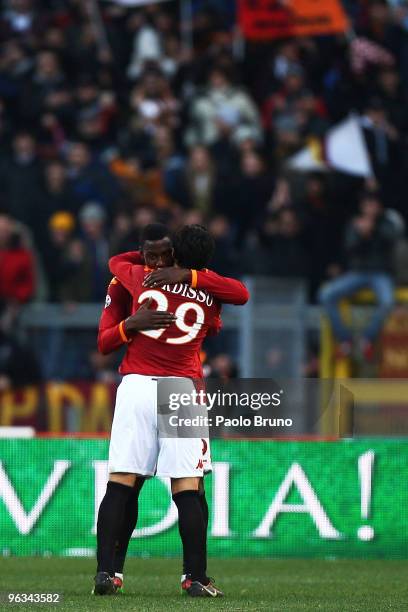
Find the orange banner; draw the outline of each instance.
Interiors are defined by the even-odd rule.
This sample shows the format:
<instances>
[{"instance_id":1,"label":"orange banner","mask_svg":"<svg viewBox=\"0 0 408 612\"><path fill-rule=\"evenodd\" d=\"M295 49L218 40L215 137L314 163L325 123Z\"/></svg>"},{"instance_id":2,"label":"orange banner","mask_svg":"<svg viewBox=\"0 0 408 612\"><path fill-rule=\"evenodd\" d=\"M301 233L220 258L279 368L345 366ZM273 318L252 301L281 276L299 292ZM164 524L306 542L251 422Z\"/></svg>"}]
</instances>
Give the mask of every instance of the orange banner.
<instances>
[{"instance_id":1,"label":"orange banner","mask_svg":"<svg viewBox=\"0 0 408 612\"><path fill-rule=\"evenodd\" d=\"M321 35L345 32L348 28L348 21L341 4L340 0L240 0L239 19L242 32L245 38L252 40L269 40L274 38Z\"/></svg>"}]
</instances>

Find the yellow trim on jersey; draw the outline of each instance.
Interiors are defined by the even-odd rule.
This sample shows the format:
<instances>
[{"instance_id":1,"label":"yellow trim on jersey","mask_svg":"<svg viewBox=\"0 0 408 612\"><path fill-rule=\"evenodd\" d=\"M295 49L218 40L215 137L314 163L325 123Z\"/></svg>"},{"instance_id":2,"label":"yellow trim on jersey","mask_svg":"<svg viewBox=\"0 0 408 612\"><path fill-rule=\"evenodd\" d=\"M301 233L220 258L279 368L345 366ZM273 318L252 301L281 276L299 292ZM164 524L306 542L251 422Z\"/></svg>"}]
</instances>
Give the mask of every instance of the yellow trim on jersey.
<instances>
[{"instance_id":1,"label":"yellow trim on jersey","mask_svg":"<svg viewBox=\"0 0 408 612\"><path fill-rule=\"evenodd\" d=\"M119 331L121 338L124 343L129 343L130 341L130 340L126 335L125 331L124 330L124 325L125 321L123 320L122 320L119 325Z\"/></svg>"},{"instance_id":2,"label":"yellow trim on jersey","mask_svg":"<svg viewBox=\"0 0 408 612\"><path fill-rule=\"evenodd\" d=\"M196 288L197 286L198 277L197 272L195 269L192 269L191 272L191 286L192 288Z\"/></svg>"}]
</instances>

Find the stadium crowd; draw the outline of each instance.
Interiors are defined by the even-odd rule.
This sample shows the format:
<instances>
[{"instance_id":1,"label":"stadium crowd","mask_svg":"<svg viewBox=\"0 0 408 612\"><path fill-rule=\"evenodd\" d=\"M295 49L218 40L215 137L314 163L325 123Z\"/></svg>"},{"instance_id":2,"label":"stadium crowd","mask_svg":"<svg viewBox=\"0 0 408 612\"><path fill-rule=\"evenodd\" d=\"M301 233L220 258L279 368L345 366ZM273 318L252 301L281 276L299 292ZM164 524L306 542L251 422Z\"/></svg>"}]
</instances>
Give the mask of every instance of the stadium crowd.
<instances>
[{"instance_id":1,"label":"stadium crowd","mask_svg":"<svg viewBox=\"0 0 408 612\"><path fill-rule=\"evenodd\" d=\"M350 264L346 228L366 225L369 238L389 208L398 212L399 229L407 218L408 50L408 9L407 2L366 0L344 2L354 34L278 40L268 43L244 43L236 38L234 1L193 2L193 48L188 47L181 27L178 2L155 3L139 8L126 8L113 2L99 2L102 26L92 11L92 3L79 0L5 0L0 16L0 294L3 331L9 329L21 305L35 299L61 303L103 302L108 279L108 255L135 248L141 227L158 219L174 229L183 223L204 223L212 230L217 246L212 268L227 275L254 274L305 278L313 301L322 282L343 273ZM328 128L353 112L359 113L376 178L366 180L335 173L296 174L288 170L284 161L314 137L321 138ZM390 242L377 239L374 256L389 261ZM365 201L376 201L378 214L365 221ZM403 230L393 234L392 242L403 235Z\"/></svg>"}]
</instances>

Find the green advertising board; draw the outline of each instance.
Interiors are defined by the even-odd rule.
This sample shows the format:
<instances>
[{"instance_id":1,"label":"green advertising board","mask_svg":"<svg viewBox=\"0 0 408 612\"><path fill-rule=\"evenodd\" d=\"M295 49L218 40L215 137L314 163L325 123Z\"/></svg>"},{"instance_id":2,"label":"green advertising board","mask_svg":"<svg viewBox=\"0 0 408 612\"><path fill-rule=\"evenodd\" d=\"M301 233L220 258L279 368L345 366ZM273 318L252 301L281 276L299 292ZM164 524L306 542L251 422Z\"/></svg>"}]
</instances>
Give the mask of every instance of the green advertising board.
<instances>
[{"instance_id":1,"label":"green advertising board","mask_svg":"<svg viewBox=\"0 0 408 612\"><path fill-rule=\"evenodd\" d=\"M205 480L210 507L209 555L224 557L318 557L408 558L408 439L356 439L331 442L241 441L214 440L212 444L213 474ZM108 442L101 439L38 439L24 440L1 439L0 446L0 552L4 555L93 555L95 551L95 526L97 509L105 490ZM145 484L140 497L140 519L129 549L129 555L154 556L177 556L181 554L177 525L177 510L171 501L168 482L154 479Z\"/></svg>"}]
</instances>

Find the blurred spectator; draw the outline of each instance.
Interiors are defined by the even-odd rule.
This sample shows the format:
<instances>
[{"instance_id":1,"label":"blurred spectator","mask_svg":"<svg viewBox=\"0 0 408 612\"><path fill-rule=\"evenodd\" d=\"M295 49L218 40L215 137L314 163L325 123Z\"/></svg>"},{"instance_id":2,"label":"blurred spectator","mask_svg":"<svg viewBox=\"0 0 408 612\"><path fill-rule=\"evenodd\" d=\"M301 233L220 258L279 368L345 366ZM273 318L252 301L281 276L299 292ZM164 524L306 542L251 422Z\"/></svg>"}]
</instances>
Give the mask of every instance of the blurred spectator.
<instances>
[{"instance_id":1,"label":"blurred spectator","mask_svg":"<svg viewBox=\"0 0 408 612\"><path fill-rule=\"evenodd\" d=\"M109 252L109 246L105 231L106 216L102 207L97 202L88 202L79 212L80 224L84 241L74 241L70 249L70 259L80 271L80 264L84 264L88 259L90 263L90 275L88 287L90 301L100 302L105 296L108 277L108 272L106 264ZM79 286L80 282L78 278Z\"/></svg>"},{"instance_id":2,"label":"blurred spectator","mask_svg":"<svg viewBox=\"0 0 408 612\"><path fill-rule=\"evenodd\" d=\"M400 146L398 130L390 122L383 104L380 98L372 98L368 102L361 120L362 125L375 176L382 189L383 196L389 201L394 201L393 193L396 185L395 179L397 179L401 169L400 164Z\"/></svg>"},{"instance_id":3,"label":"blurred spectator","mask_svg":"<svg viewBox=\"0 0 408 612\"><path fill-rule=\"evenodd\" d=\"M33 62L23 45L13 38L5 42L1 49L0 56L0 95L7 101L12 101L18 104L19 96L25 81L28 78ZM10 115L14 115L15 109L10 108Z\"/></svg>"},{"instance_id":4,"label":"blurred spectator","mask_svg":"<svg viewBox=\"0 0 408 612\"><path fill-rule=\"evenodd\" d=\"M180 185L183 181L183 176L186 162L184 155L177 151L172 130L167 126L162 125L157 128L154 137L154 145L156 149L156 161L160 168L162 186L166 195L168 200L172 200L173 202L182 203L183 194L180 194Z\"/></svg>"},{"instance_id":5,"label":"blurred spectator","mask_svg":"<svg viewBox=\"0 0 408 612\"><path fill-rule=\"evenodd\" d=\"M169 83L162 72L158 69L149 68L143 75L139 83L131 91L129 101L129 105L132 112L130 124L132 131L130 135L123 133L124 145L134 154L142 153L143 142L150 142L159 126L162 125L172 128L176 127L178 123L178 119L177 115L179 107L177 100L171 90ZM146 161L150 160L146 157Z\"/></svg>"},{"instance_id":6,"label":"blurred spectator","mask_svg":"<svg viewBox=\"0 0 408 612\"><path fill-rule=\"evenodd\" d=\"M307 279L311 272L309 250L306 237L300 220L294 208L283 208L275 215L267 215L259 230L259 245L257 249L249 249L245 256L246 263L249 267L249 271L256 274Z\"/></svg>"},{"instance_id":7,"label":"blurred spectator","mask_svg":"<svg viewBox=\"0 0 408 612\"><path fill-rule=\"evenodd\" d=\"M174 77L176 74L183 60L183 55L179 39L176 35L169 33L164 40L164 54L159 63L161 68L168 78Z\"/></svg>"},{"instance_id":8,"label":"blurred spectator","mask_svg":"<svg viewBox=\"0 0 408 612\"><path fill-rule=\"evenodd\" d=\"M175 200L187 208L192 208L201 211L205 217L208 217L213 210L214 202L214 192L216 176L216 171L209 152L207 148L201 145L196 145L190 150L188 162L177 190L176 188L172 194Z\"/></svg>"},{"instance_id":9,"label":"blurred spectator","mask_svg":"<svg viewBox=\"0 0 408 612\"><path fill-rule=\"evenodd\" d=\"M352 331L344 323L338 310L339 302L344 298L349 297L361 289L368 288L373 291L378 303L374 315L369 324L362 332L362 349L367 358L371 358L373 351L373 344L379 334L384 320L394 303L394 285L392 275L392 258L394 243L402 235L403 227L397 218L384 209L382 203L375 193L367 193L361 198L359 214L349 224L346 230L344 245L348 271L323 287L320 293L320 300L326 310L332 324L334 333L340 344L340 352L345 355L351 354Z\"/></svg>"},{"instance_id":10,"label":"blurred spectator","mask_svg":"<svg viewBox=\"0 0 408 612\"><path fill-rule=\"evenodd\" d=\"M68 185L67 180L66 169L62 162L56 160L48 163L44 170L42 189L38 192L38 200L33 202L31 213L31 217L30 226L34 234L37 248L42 252L46 247L48 236L48 224L51 217L54 213L64 211L76 215L78 211L78 203L75 199Z\"/></svg>"},{"instance_id":11,"label":"blurred spectator","mask_svg":"<svg viewBox=\"0 0 408 612\"><path fill-rule=\"evenodd\" d=\"M219 215L212 218L208 226L211 233L214 238L215 244L215 249L213 257L211 261L211 267L219 273L226 276L235 276L238 269L238 255L234 245L235 237L230 224L226 217Z\"/></svg>"},{"instance_id":12,"label":"blurred spectator","mask_svg":"<svg viewBox=\"0 0 408 612\"><path fill-rule=\"evenodd\" d=\"M317 173L308 175L305 180L303 197L295 202L295 207L303 224L305 233L308 238L308 247L310 259L310 266L311 274L310 279L313 295L320 283L321 279L325 277L329 264L336 260L336 255L341 246L336 225L336 219L339 219L339 215L332 205L325 179L322 174Z\"/></svg>"},{"instance_id":13,"label":"blurred spectator","mask_svg":"<svg viewBox=\"0 0 408 612\"><path fill-rule=\"evenodd\" d=\"M79 139L84 142L97 151L102 151L114 142L114 122L117 110L114 94L109 91L101 92L97 82L91 75L84 74L79 77L75 95L75 124L74 128Z\"/></svg>"},{"instance_id":14,"label":"blurred spectator","mask_svg":"<svg viewBox=\"0 0 408 612\"><path fill-rule=\"evenodd\" d=\"M58 293L59 300L69 305L83 302L100 301L101 297L95 298L95 284L96 280L93 276L93 266L93 262L84 242L78 238L74 238L68 243L67 247L62 254L61 265L61 269L62 275Z\"/></svg>"},{"instance_id":15,"label":"blurred spectator","mask_svg":"<svg viewBox=\"0 0 408 612\"><path fill-rule=\"evenodd\" d=\"M255 151L247 151L242 156L240 166L241 172L237 185L236 198L231 202L224 204L223 208L231 220L237 226L239 243L243 244L246 235L259 221L263 216L269 199L270 199L273 187L273 179L271 175L266 172L265 163L263 159L259 153Z\"/></svg>"},{"instance_id":16,"label":"blurred spectator","mask_svg":"<svg viewBox=\"0 0 408 612\"><path fill-rule=\"evenodd\" d=\"M70 187L79 205L91 200L96 200L104 205L106 209L111 209L115 203L119 195L116 181L109 171L105 168L97 161L92 159L89 147L83 142L77 142L72 144L69 149L67 158L68 164L67 170Z\"/></svg>"},{"instance_id":17,"label":"blurred spectator","mask_svg":"<svg viewBox=\"0 0 408 612\"><path fill-rule=\"evenodd\" d=\"M11 157L3 159L0 168L0 181L3 203L3 207L11 216L25 224L29 225L33 219L33 202L38 199L41 188L41 168L36 151L36 143L32 135L25 132L17 133L12 142L12 152Z\"/></svg>"},{"instance_id":18,"label":"blurred spectator","mask_svg":"<svg viewBox=\"0 0 408 612\"><path fill-rule=\"evenodd\" d=\"M303 144L306 138L322 136L327 128L328 124L326 119L327 113L323 100L315 95L310 88L306 86L304 69L298 63L289 63L286 70L282 72L282 83L280 89L274 93L264 102L263 113L263 125L276 147L275 158L279 160L289 155Z\"/></svg>"},{"instance_id":19,"label":"blurred spectator","mask_svg":"<svg viewBox=\"0 0 408 612\"><path fill-rule=\"evenodd\" d=\"M127 71L129 77L135 79L140 76L147 62L155 61L159 62L162 56L162 45L159 33L146 19L143 13L133 14L132 21L132 28L135 32L134 36L132 53L129 65Z\"/></svg>"},{"instance_id":20,"label":"blurred spectator","mask_svg":"<svg viewBox=\"0 0 408 612\"><path fill-rule=\"evenodd\" d=\"M30 122L34 122L38 116L47 111L58 112L61 106L67 105L70 100L70 95L65 82L65 77L61 67L59 57L54 51L42 50L36 55L34 71L30 80L24 88L24 94L21 100L22 105L21 110L25 121Z\"/></svg>"},{"instance_id":21,"label":"blurred spectator","mask_svg":"<svg viewBox=\"0 0 408 612\"><path fill-rule=\"evenodd\" d=\"M46 165L45 172L45 181L43 201L43 208L51 213L61 210L69 211L73 214L77 214L78 210L77 204L71 192L67 183L67 178L65 166L59 161L55 160Z\"/></svg>"},{"instance_id":22,"label":"blurred spectator","mask_svg":"<svg viewBox=\"0 0 408 612\"><path fill-rule=\"evenodd\" d=\"M252 133L250 128L243 126L235 131L235 121L232 121L233 115L224 112L222 117L222 113L217 118L217 122L218 134L216 138L209 148L213 159L217 168L218 175L223 179L229 180L239 162L239 152L240 144L245 140L251 140ZM242 130L249 130L249 132L243 138ZM256 144L259 139L255 135L253 140ZM235 132L235 139L233 137Z\"/></svg>"},{"instance_id":23,"label":"blurred spectator","mask_svg":"<svg viewBox=\"0 0 408 612\"><path fill-rule=\"evenodd\" d=\"M260 127L258 111L252 100L244 90L233 85L226 71L219 67L215 67L210 73L207 88L194 101L192 106L190 127L186 135L186 140L189 145L200 143L208 145L213 144L220 136L220 124L227 124L233 135L240 126L245 125L251 128L256 136L260 136Z\"/></svg>"},{"instance_id":24,"label":"blurred spectator","mask_svg":"<svg viewBox=\"0 0 408 612\"><path fill-rule=\"evenodd\" d=\"M35 280L33 258L31 251L24 245L21 232L12 218L6 215L0 215L0 314L3 330L12 324L20 309L21 305L29 301L33 296L35 289Z\"/></svg>"},{"instance_id":25,"label":"blurred spectator","mask_svg":"<svg viewBox=\"0 0 408 612\"><path fill-rule=\"evenodd\" d=\"M272 251L271 255L272 273L277 276L300 277L306 277L310 272L310 261L308 245L304 233L304 229L299 218L293 209L288 208L282 210L278 216L277 232L275 237L272 241ZM266 233L263 237L264 243L268 245L269 239Z\"/></svg>"},{"instance_id":26,"label":"blurred spectator","mask_svg":"<svg viewBox=\"0 0 408 612\"><path fill-rule=\"evenodd\" d=\"M63 261L75 227L75 219L71 213L64 211L59 211L52 214L47 224L48 234L41 246L42 256L42 261L46 274L48 282L49 300L53 302L61 300L61 290L65 280L65 276L63 268Z\"/></svg>"},{"instance_id":27,"label":"blurred spectator","mask_svg":"<svg viewBox=\"0 0 408 612\"><path fill-rule=\"evenodd\" d=\"M299 68L300 64L299 51L299 47L296 41L292 40L285 41L279 48L273 60L273 69L272 67L273 76L279 81L285 80L288 75L296 72Z\"/></svg>"},{"instance_id":28,"label":"blurred spectator","mask_svg":"<svg viewBox=\"0 0 408 612\"><path fill-rule=\"evenodd\" d=\"M404 111L404 107L406 103L406 95L403 90L400 75L395 67L382 70L378 75L374 94L382 103L384 110L389 118L390 122L399 130L405 130L407 126L407 122L406 115Z\"/></svg>"}]
</instances>

